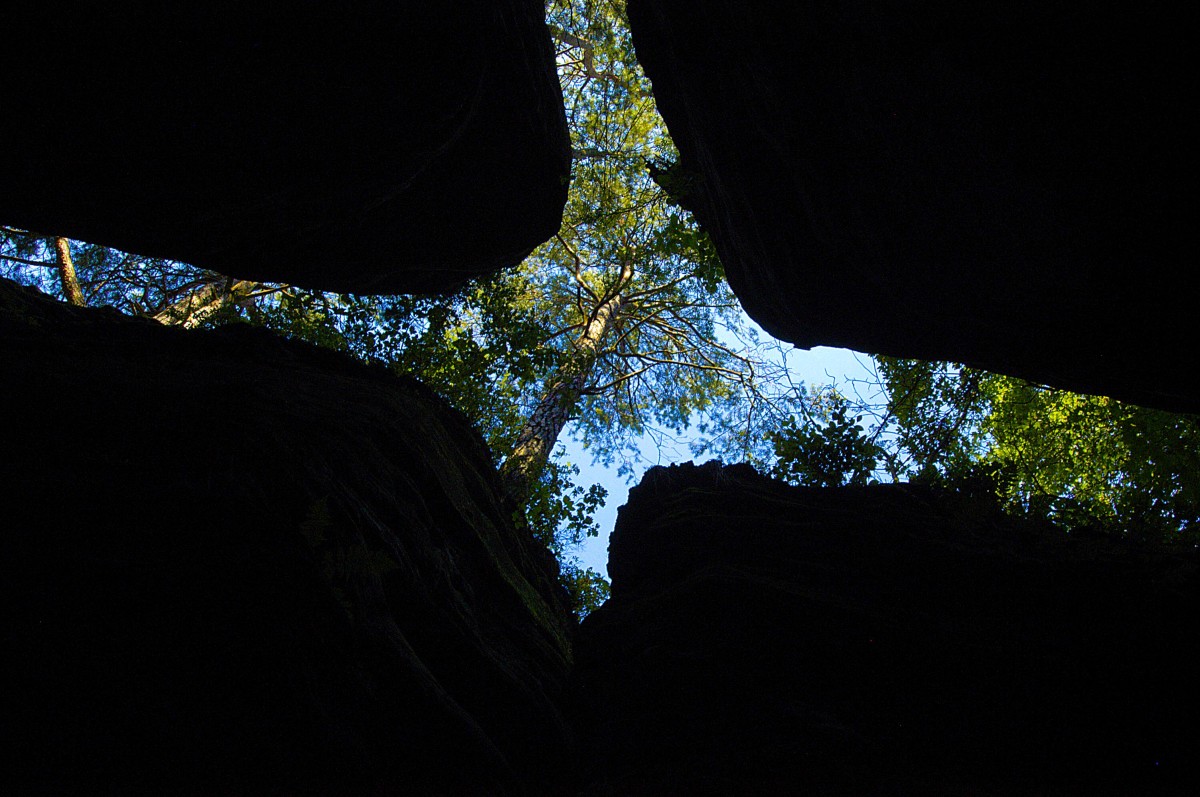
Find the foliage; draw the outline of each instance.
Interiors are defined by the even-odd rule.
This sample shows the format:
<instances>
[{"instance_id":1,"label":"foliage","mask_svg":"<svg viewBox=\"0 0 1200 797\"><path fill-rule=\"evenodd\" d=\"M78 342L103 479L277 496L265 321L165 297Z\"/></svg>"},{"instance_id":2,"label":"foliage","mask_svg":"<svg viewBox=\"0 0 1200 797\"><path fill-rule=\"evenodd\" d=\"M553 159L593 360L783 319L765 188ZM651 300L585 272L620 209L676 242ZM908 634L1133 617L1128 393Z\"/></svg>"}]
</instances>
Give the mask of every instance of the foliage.
<instances>
[{"instance_id":1,"label":"foliage","mask_svg":"<svg viewBox=\"0 0 1200 797\"><path fill-rule=\"evenodd\" d=\"M853 402L833 389L814 395L803 407L813 418L788 421L773 438L778 458L775 474L799 484L863 483L872 467L875 480L932 482L948 488L990 492L1010 512L1050 519L1068 528L1090 527L1114 534L1193 544L1200 541L1200 418L1129 405L1107 397L1081 395L951 363L875 357L876 378L869 385L855 385L859 398Z\"/></svg>"},{"instance_id":2,"label":"foliage","mask_svg":"<svg viewBox=\"0 0 1200 797\"><path fill-rule=\"evenodd\" d=\"M582 543L585 537L596 537L600 533L594 518L595 514L604 504L608 491L599 484L593 484L586 489L575 482L579 468L561 458L552 461L538 482L537 487L523 509L523 517L535 535L562 560L568 551Z\"/></svg>"},{"instance_id":3,"label":"foliage","mask_svg":"<svg viewBox=\"0 0 1200 797\"><path fill-rule=\"evenodd\" d=\"M978 428L986 408L986 397L982 389L983 372L952 363L909 360L878 356L873 361L888 398L882 418L877 421L877 425L889 424L896 438L883 457L889 476L897 480L906 478L927 483L938 483L961 478L971 471L976 451L982 441Z\"/></svg>"},{"instance_id":4,"label":"foliage","mask_svg":"<svg viewBox=\"0 0 1200 797\"><path fill-rule=\"evenodd\" d=\"M844 396L831 389L814 394L815 403L825 425L818 424L812 418L800 421L793 416L785 419L781 429L770 434L777 459L771 475L798 484L818 487L867 484L875 470L883 449L869 438L862 426L863 415L850 416L850 403Z\"/></svg>"},{"instance_id":5,"label":"foliage","mask_svg":"<svg viewBox=\"0 0 1200 797\"><path fill-rule=\"evenodd\" d=\"M581 620L605 602L610 595L611 589L608 581L600 574L590 568L581 568L576 561L569 560L562 563L563 579L571 599L571 610Z\"/></svg>"},{"instance_id":6,"label":"foliage","mask_svg":"<svg viewBox=\"0 0 1200 797\"><path fill-rule=\"evenodd\" d=\"M1127 535L1169 539L1200 538L1200 418L1133 406L1103 396L1084 396L1031 384L1016 379L994 376L986 380L990 412L981 425L992 442L979 458L982 466L994 476L1001 499L1012 509L1055 518L1071 526L1093 526Z\"/></svg>"},{"instance_id":7,"label":"foliage","mask_svg":"<svg viewBox=\"0 0 1200 797\"><path fill-rule=\"evenodd\" d=\"M751 373L752 359L734 340L742 333L740 308L724 280L722 269L709 240L686 212L652 180L648 164L672 161L676 156L652 101L649 84L636 62L621 2L554 2L547 17L559 40L560 69L575 155L573 181L561 232L523 264L540 282L541 311L564 336L550 343L569 353L571 334L582 329L605 299L620 294L624 304L613 335L602 346L577 410L573 431L600 461L630 475L639 455L634 441L645 433L677 435L694 422L721 419L705 427L719 431L709 445L728 451L745 442L729 433L741 404L755 399Z\"/></svg>"},{"instance_id":8,"label":"foliage","mask_svg":"<svg viewBox=\"0 0 1200 797\"><path fill-rule=\"evenodd\" d=\"M110 306L129 314L153 316L201 285L225 277L163 259L138 256L101 246L73 241L71 249L77 275L87 304L93 306ZM53 236L0 226L0 264L9 278L37 287L45 293L63 299L62 290L56 276Z\"/></svg>"}]
</instances>

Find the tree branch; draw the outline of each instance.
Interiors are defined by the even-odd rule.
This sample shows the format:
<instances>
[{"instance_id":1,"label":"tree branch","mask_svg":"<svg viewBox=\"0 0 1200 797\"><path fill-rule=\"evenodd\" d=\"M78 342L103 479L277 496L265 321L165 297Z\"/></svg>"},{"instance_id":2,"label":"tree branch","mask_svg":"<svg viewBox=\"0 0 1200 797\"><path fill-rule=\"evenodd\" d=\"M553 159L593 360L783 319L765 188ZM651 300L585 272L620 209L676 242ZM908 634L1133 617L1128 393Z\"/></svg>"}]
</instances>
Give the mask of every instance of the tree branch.
<instances>
[{"instance_id":1,"label":"tree branch","mask_svg":"<svg viewBox=\"0 0 1200 797\"><path fill-rule=\"evenodd\" d=\"M630 379L637 377L646 372L653 366L645 366L645 367L623 374L603 385L597 386L590 386L580 390L581 394L592 395L600 395L620 385Z\"/></svg>"},{"instance_id":2,"label":"tree branch","mask_svg":"<svg viewBox=\"0 0 1200 797\"><path fill-rule=\"evenodd\" d=\"M576 284L582 289L598 304L602 304L603 302L590 286L583 280L581 273L583 265L581 257L575 249L557 232L555 237L571 256L573 260L573 274Z\"/></svg>"},{"instance_id":3,"label":"tree branch","mask_svg":"<svg viewBox=\"0 0 1200 797\"><path fill-rule=\"evenodd\" d=\"M30 266L45 268L58 269L58 264L54 262L35 261L15 256L0 254L0 259L6 260Z\"/></svg>"},{"instance_id":4,"label":"tree branch","mask_svg":"<svg viewBox=\"0 0 1200 797\"><path fill-rule=\"evenodd\" d=\"M627 299L635 301L650 296L667 291L676 286L690 279L696 278L694 273L689 273L656 286L630 294Z\"/></svg>"},{"instance_id":5,"label":"tree branch","mask_svg":"<svg viewBox=\"0 0 1200 797\"><path fill-rule=\"evenodd\" d=\"M691 362L684 360L674 360L656 357L643 353L618 354L616 356L628 359L635 359L645 362L662 365L669 365L705 371L716 372L736 378L740 382L744 376L743 372L733 370L716 365Z\"/></svg>"}]
</instances>

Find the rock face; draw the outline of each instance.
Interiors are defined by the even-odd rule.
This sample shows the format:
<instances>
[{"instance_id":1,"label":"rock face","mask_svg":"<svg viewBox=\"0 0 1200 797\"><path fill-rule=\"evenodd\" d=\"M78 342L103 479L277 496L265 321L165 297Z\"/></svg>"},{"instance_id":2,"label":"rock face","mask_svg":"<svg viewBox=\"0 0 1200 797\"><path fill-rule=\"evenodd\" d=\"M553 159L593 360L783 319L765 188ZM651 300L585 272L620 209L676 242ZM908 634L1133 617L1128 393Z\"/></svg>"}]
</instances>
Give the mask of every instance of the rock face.
<instances>
[{"instance_id":1,"label":"rock face","mask_svg":"<svg viewBox=\"0 0 1200 797\"><path fill-rule=\"evenodd\" d=\"M802 346L833 345L892 355L959 361L1075 390L1106 394L1168 409L1198 411L1197 395L1172 375L1197 347L1192 292L1178 288L1180 277L1193 271L1191 233L1196 203L1185 163L1192 135L1185 111L1191 25L1182 8L1126 4L1097 11L1072 4L923 2L806 3L794 8L762 0L630 0L628 7L637 51L681 157L683 200L713 237L731 283L749 313L773 334Z\"/></svg>"},{"instance_id":2,"label":"rock face","mask_svg":"<svg viewBox=\"0 0 1200 797\"><path fill-rule=\"evenodd\" d=\"M1076 538L1006 518L974 499L902 486L832 489L793 488L757 475L746 467L686 466L651 470L621 510L610 547L611 600L584 620L576 652L579 681L586 692L587 794L1062 795L1191 794L1198 779L1200 693L1192 672L1200 647L1195 631L1200 592L1197 558L1128 547L1108 539Z\"/></svg>"},{"instance_id":3,"label":"rock face","mask_svg":"<svg viewBox=\"0 0 1200 797\"><path fill-rule=\"evenodd\" d=\"M1199 657L1200 563L1196 556L1126 545L1008 519L980 499L901 486L822 490L787 487L743 467L685 466L650 471L621 511L610 547L613 598L585 621L576 642L550 555L512 525L490 457L463 419L421 385L246 326L191 333L101 310L69 307L3 280L0 284L0 415L7 423L0 451L0 607L6 681L0 695L1 739L12 763L0 771L3 793L562 794L589 794L1060 795L1192 794L1200 776L1200 689L1192 672Z\"/></svg>"},{"instance_id":4,"label":"rock face","mask_svg":"<svg viewBox=\"0 0 1200 797\"><path fill-rule=\"evenodd\" d=\"M191 333L101 310L70 308L3 280L0 284L0 418L5 419L0 472L4 686L0 707L7 764L0 773L4 793L193 793L197 794L556 793L572 764L569 732L558 708L567 679L570 622L548 553L514 530L483 442L458 414L418 384L252 328Z\"/></svg>"},{"instance_id":5,"label":"rock face","mask_svg":"<svg viewBox=\"0 0 1200 797\"><path fill-rule=\"evenodd\" d=\"M359 292L422 292L447 290L471 277L514 264L559 228L569 172L569 144L552 48L540 0L472 0L447 4L381 2L292 6L220 2L200 4L125 3L114 6L27 4L6 14L6 122L0 135L6 163L0 174L0 222L185 262L244 278Z\"/></svg>"}]
</instances>

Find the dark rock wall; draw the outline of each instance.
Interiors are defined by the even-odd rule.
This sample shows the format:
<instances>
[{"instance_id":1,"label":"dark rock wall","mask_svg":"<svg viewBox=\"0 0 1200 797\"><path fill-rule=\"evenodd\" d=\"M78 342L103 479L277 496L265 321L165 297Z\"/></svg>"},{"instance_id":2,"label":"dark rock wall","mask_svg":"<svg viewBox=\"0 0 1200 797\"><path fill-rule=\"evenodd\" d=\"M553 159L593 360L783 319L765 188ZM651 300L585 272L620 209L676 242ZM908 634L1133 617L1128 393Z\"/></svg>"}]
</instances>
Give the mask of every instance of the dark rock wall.
<instances>
[{"instance_id":1,"label":"dark rock wall","mask_svg":"<svg viewBox=\"0 0 1200 797\"><path fill-rule=\"evenodd\" d=\"M979 500L904 486L832 489L794 488L759 476L746 466L710 466L650 470L622 509L610 545L611 599L583 622L577 647L577 674L588 701L582 708L587 794L1058 795L1193 794L1200 770L1200 690L1192 673L1200 648L1195 631L1200 592L1198 558L1061 533L1009 519Z\"/></svg>"},{"instance_id":2,"label":"dark rock wall","mask_svg":"<svg viewBox=\"0 0 1200 797\"><path fill-rule=\"evenodd\" d=\"M0 282L0 580L6 681L0 699L4 791L66 792L547 794L567 791L577 775L574 731L581 732L588 794L1189 794L1198 780L1197 559L1005 520L983 501L900 486L832 490L790 488L737 467L655 469L630 496L610 545L614 597L583 624L571 690L571 625L550 555L512 526L486 448L467 423L421 386L249 327L190 333L101 310L71 308ZM1200 410L1176 372L1196 348L1183 239L1193 212L1181 152L1188 25L1162 3L1119 14L1038 4L874 3L777 6L761 0L629 0L636 42L681 155L680 197L712 234L737 294L769 332L794 341L965 363L1171 409ZM541 2L475 0L450 7L391 3L272 11L238 5L84 7L28 4L9 14L0 222L186 261L241 277L355 292L439 291L517 261L558 227L569 173L568 139Z\"/></svg>"},{"instance_id":3,"label":"dark rock wall","mask_svg":"<svg viewBox=\"0 0 1200 797\"><path fill-rule=\"evenodd\" d=\"M6 679L0 698L0 739L12 762L0 772L5 793L289 793L554 794L582 789L589 794L1191 794L1200 775L1200 690L1192 673L1199 654L1200 564L1195 555L1135 546L1008 519L982 499L901 486L822 490L787 487L739 465L652 469L623 506L610 547L613 596L573 634L551 558L513 526L484 443L455 412L418 384L249 327L193 333L103 310L72 308L5 281L0 284L0 416L6 420L0 453L0 608Z\"/></svg>"},{"instance_id":4,"label":"dark rock wall","mask_svg":"<svg viewBox=\"0 0 1200 797\"><path fill-rule=\"evenodd\" d=\"M167 258L245 278L360 292L445 291L477 275L515 264L559 228L569 174L569 144L553 52L540 0L470 0L448 4L382 2L290 5L236 3L23 4L6 12L5 123L0 134L0 222Z\"/></svg>"},{"instance_id":5,"label":"dark rock wall","mask_svg":"<svg viewBox=\"0 0 1200 797\"><path fill-rule=\"evenodd\" d=\"M712 235L734 289L750 314L773 334L802 346L831 345L901 356L959 361L1079 391L1107 394L1162 408L1197 411L1196 394L1174 375L1198 344L1188 278L1194 271L1190 234L1196 206L1185 163L1191 144L1185 97L1193 26L1185 8L1163 3L1106 5L1103 9L1063 3L855 2L785 4L756 0L632 0L627 4L637 50L689 177L686 203Z\"/></svg>"},{"instance_id":6,"label":"dark rock wall","mask_svg":"<svg viewBox=\"0 0 1200 797\"><path fill-rule=\"evenodd\" d=\"M570 735L560 710L569 661L569 619L550 555L512 526L484 443L463 419L422 386L250 327L191 333L101 310L70 308L6 281L0 283L0 487L4 686L0 699L6 765L0 771L0 790L10 793L498 793L555 793L572 765Z\"/></svg>"}]
</instances>

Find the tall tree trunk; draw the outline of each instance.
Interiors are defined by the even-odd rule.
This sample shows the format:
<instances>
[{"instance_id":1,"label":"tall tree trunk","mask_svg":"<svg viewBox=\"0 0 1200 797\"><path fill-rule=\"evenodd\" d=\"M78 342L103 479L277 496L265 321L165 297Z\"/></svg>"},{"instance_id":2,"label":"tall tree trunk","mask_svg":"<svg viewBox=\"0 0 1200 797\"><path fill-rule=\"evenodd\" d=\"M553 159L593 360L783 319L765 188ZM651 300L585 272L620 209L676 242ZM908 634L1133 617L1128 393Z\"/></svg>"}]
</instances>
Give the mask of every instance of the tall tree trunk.
<instances>
[{"instance_id":1,"label":"tall tree trunk","mask_svg":"<svg viewBox=\"0 0 1200 797\"><path fill-rule=\"evenodd\" d=\"M241 280L226 280L222 282L211 283L185 297L153 316L155 320L165 324L194 328L229 304L245 301L249 294L259 287L258 283Z\"/></svg>"},{"instance_id":2,"label":"tall tree trunk","mask_svg":"<svg viewBox=\"0 0 1200 797\"><path fill-rule=\"evenodd\" d=\"M84 307L85 303L70 253L69 240L64 237L55 237L55 244L58 270L63 294L69 304Z\"/></svg>"},{"instance_id":3,"label":"tall tree trunk","mask_svg":"<svg viewBox=\"0 0 1200 797\"><path fill-rule=\"evenodd\" d=\"M572 355L550 381L544 395L520 432L514 449L500 470L506 493L520 505L526 502L537 479L546 465L555 444L590 377L605 338L614 327L622 309L623 298L617 294L602 304L579 337L574 341Z\"/></svg>"}]
</instances>

